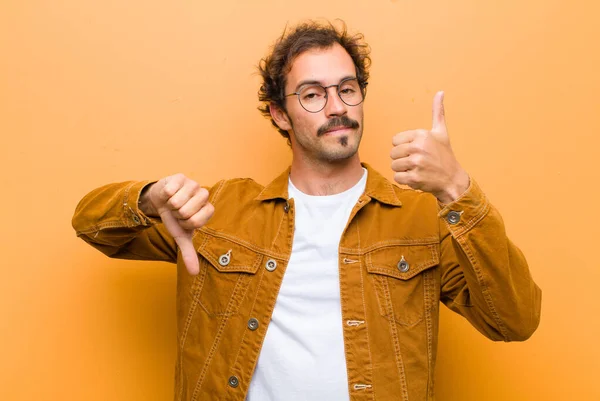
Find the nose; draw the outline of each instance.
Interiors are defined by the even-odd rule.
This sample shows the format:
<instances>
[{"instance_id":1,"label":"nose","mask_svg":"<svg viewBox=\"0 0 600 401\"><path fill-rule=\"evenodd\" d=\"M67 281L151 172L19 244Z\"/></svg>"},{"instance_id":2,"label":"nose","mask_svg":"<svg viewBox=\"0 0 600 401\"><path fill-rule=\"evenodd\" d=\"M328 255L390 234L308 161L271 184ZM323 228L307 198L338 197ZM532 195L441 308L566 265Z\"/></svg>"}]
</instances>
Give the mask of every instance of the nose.
<instances>
[{"instance_id":1,"label":"nose","mask_svg":"<svg viewBox=\"0 0 600 401\"><path fill-rule=\"evenodd\" d=\"M337 92L338 89L337 86L326 88L327 92L327 102L324 111L327 117L340 116L346 114L347 110L346 105L342 101Z\"/></svg>"}]
</instances>

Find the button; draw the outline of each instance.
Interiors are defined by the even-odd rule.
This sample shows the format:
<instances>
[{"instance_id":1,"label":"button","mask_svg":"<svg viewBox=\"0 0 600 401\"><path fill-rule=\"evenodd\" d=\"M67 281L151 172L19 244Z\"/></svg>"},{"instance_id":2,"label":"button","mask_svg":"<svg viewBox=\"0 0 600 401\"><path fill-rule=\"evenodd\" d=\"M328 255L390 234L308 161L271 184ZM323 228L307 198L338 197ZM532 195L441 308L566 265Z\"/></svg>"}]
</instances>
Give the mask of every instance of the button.
<instances>
[{"instance_id":1,"label":"button","mask_svg":"<svg viewBox=\"0 0 600 401\"><path fill-rule=\"evenodd\" d=\"M286 204L284 206L284 212L287 213L289 212L290 207L288 202L286 202Z\"/></svg>"},{"instance_id":2,"label":"button","mask_svg":"<svg viewBox=\"0 0 600 401\"><path fill-rule=\"evenodd\" d=\"M255 331L258 328L259 324L258 320L255 318L251 318L251 320L250 318L247 325L248 327L251 331Z\"/></svg>"},{"instance_id":3,"label":"button","mask_svg":"<svg viewBox=\"0 0 600 401\"><path fill-rule=\"evenodd\" d=\"M277 266L277 262L273 259L269 259L266 263L265 267L266 267L267 270L271 272L275 270Z\"/></svg>"},{"instance_id":4,"label":"button","mask_svg":"<svg viewBox=\"0 0 600 401\"><path fill-rule=\"evenodd\" d=\"M446 218L448 222L448 223L453 224L453 225L458 223L459 222L461 217L461 213L455 211L451 211L447 214Z\"/></svg>"},{"instance_id":5,"label":"button","mask_svg":"<svg viewBox=\"0 0 600 401\"><path fill-rule=\"evenodd\" d=\"M136 224L140 224L140 220L138 216L137 215L133 215L133 220Z\"/></svg>"},{"instance_id":6,"label":"button","mask_svg":"<svg viewBox=\"0 0 600 401\"><path fill-rule=\"evenodd\" d=\"M231 257L230 258L231 250L224 254L219 257L219 264L222 266L226 266L230 263Z\"/></svg>"},{"instance_id":7,"label":"button","mask_svg":"<svg viewBox=\"0 0 600 401\"><path fill-rule=\"evenodd\" d=\"M239 379L235 376L231 376L228 381L229 386L230 386L234 388L238 387L239 383Z\"/></svg>"},{"instance_id":8,"label":"button","mask_svg":"<svg viewBox=\"0 0 600 401\"><path fill-rule=\"evenodd\" d=\"M404 257L403 255L400 261L399 261L397 266L400 271L404 273L408 271L410 267L409 263L404 259Z\"/></svg>"}]
</instances>

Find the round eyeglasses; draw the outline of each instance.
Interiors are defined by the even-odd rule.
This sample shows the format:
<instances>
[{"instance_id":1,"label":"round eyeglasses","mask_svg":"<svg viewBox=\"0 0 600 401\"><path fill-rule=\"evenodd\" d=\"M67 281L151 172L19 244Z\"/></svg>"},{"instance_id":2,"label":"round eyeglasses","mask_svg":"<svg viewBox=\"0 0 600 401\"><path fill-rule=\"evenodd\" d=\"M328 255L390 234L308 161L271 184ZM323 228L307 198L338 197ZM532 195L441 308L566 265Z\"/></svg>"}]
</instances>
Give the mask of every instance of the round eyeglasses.
<instances>
[{"instance_id":1,"label":"round eyeglasses","mask_svg":"<svg viewBox=\"0 0 600 401\"><path fill-rule=\"evenodd\" d=\"M356 78L346 78L336 85L330 85L325 87L317 83L309 83L301 86L299 91L285 95L285 98L296 94L301 105L306 111L313 113L319 112L325 108L328 100L328 94L327 89L333 87L337 87L337 94L344 103L349 106L356 106L363 102L366 92L366 82L362 87Z\"/></svg>"}]
</instances>

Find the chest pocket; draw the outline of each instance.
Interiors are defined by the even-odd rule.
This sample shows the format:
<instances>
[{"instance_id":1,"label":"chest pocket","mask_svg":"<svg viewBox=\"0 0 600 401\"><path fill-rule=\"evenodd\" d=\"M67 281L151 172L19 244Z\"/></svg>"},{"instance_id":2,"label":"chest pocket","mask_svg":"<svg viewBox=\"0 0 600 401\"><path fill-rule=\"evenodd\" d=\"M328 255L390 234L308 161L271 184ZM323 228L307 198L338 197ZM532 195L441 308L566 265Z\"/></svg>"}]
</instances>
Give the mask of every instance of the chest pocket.
<instances>
[{"instance_id":1,"label":"chest pocket","mask_svg":"<svg viewBox=\"0 0 600 401\"><path fill-rule=\"evenodd\" d=\"M199 254L200 271L191 289L193 298L197 299L199 303L206 313L212 316L226 316L235 314L246 297L250 282L255 275L263 259L263 255L251 249L229 240L203 233L204 238L199 243L197 250Z\"/></svg>"},{"instance_id":2,"label":"chest pocket","mask_svg":"<svg viewBox=\"0 0 600 401\"><path fill-rule=\"evenodd\" d=\"M438 244L428 245L395 245L377 249L366 254L366 264L368 273L373 282L379 303L380 313L385 317L399 324L407 326L413 326L421 321L427 308L431 307L433 300L434 283L433 268L439 263Z\"/></svg>"}]
</instances>

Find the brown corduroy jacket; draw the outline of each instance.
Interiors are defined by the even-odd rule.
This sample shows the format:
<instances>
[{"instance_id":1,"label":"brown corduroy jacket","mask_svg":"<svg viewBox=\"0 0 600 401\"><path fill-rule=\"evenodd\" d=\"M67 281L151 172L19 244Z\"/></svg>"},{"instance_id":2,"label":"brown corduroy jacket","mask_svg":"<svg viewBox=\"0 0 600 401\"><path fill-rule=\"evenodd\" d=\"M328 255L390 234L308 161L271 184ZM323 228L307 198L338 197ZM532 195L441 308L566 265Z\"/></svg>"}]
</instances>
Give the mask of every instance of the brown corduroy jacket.
<instances>
[{"instance_id":1,"label":"brown corduroy jacket","mask_svg":"<svg viewBox=\"0 0 600 401\"><path fill-rule=\"evenodd\" d=\"M495 341L520 341L531 337L540 320L541 291L533 281L523 254L507 237L501 217L473 180L465 194L451 204L441 205L432 195L397 187L364 163L368 171L366 188L353 209L339 244L339 270L344 342L350 400L376 400L431 401L433 395L440 301L464 317L485 336ZM200 261L200 272L196 277L188 274L174 241L159 220L145 216L138 207L139 194L149 182L128 182L108 185L94 190L81 200L72 219L78 236L110 257L127 259L167 261L177 264L177 319L178 323L175 400L244 400L248 389L291 252L294 232L294 201L287 196L289 169L265 187L250 179L223 180L209 189L211 202L216 209L212 219L195 233L193 241Z\"/></svg>"}]
</instances>

